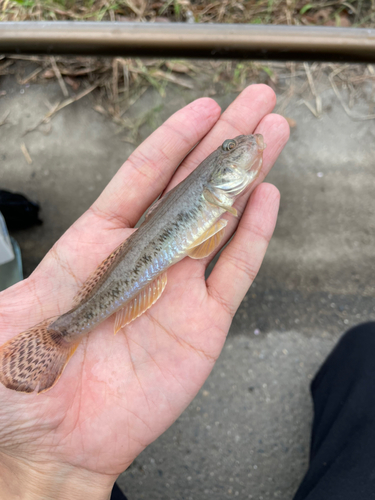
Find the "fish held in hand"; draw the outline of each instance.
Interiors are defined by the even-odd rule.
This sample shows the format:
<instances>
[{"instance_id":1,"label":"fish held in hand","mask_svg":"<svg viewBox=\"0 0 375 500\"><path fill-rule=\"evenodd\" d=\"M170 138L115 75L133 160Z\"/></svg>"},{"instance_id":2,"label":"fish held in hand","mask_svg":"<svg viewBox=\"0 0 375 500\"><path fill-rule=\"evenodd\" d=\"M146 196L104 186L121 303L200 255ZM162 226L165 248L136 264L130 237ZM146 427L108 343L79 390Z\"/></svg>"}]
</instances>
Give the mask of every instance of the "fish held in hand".
<instances>
[{"instance_id":1,"label":"fish held in hand","mask_svg":"<svg viewBox=\"0 0 375 500\"><path fill-rule=\"evenodd\" d=\"M233 205L235 201L253 183L261 169L264 146L262 135L256 134L228 139L202 162L190 175L151 207L142 225L103 261L80 289L70 310L57 318L48 319L8 341L0 349L0 380L7 388L22 392L45 392L54 386L60 377L68 361L84 335L115 313L115 333L142 314L158 300L167 284L167 269L187 256L194 259L201 259L210 255L220 244L224 236L227 220L220 217L227 212L236 216L237 212Z\"/></svg>"}]
</instances>

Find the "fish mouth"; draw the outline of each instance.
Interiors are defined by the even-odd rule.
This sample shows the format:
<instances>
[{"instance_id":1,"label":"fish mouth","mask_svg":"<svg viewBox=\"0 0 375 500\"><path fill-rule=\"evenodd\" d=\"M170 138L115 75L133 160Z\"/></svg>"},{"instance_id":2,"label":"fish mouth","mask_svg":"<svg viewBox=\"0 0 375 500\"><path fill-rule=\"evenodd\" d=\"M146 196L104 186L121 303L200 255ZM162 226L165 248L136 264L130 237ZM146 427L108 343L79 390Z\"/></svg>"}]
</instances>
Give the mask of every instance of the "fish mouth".
<instances>
[{"instance_id":1,"label":"fish mouth","mask_svg":"<svg viewBox=\"0 0 375 500\"><path fill-rule=\"evenodd\" d=\"M255 179L259 173L262 167L263 159L263 152L266 147L263 136L260 134L254 134L253 138L251 160L248 164L245 169L250 176ZM253 142L255 138L255 143Z\"/></svg>"},{"instance_id":2,"label":"fish mouth","mask_svg":"<svg viewBox=\"0 0 375 500\"><path fill-rule=\"evenodd\" d=\"M264 143L264 139L262 135L260 134L255 134L254 136L258 147L258 151L261 152L263 152L266 147L266 144Z\"/></svg>"},{"instance_id":3,"label":"fish mouth","mask_svg":"<svg viewBox=\"0 0 375 500\"><path fill-rule=\"evenodd\" d=\"M266 147L262 134L251 134L247 135L239 136L234 139L238 141L238 146L240 150L232 165L234 169L238 168L244 171L253 178L255 178L259 172L262 166L263 152Z\"/></svg>"}]
</instances>

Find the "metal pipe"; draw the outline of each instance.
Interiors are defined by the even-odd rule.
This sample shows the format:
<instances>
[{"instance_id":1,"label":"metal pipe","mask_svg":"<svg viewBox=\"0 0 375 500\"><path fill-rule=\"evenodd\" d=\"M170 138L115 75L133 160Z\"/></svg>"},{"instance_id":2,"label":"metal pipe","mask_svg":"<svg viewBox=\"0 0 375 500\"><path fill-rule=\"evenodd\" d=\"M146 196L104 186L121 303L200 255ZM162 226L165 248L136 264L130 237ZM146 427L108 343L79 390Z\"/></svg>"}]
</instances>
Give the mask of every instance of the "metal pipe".
<instances>
[{"instance_id":1,"label":"metal pipe","mask_svg":"<svg viewBox=\"0 0 375 500\"><path fill-rule=\"evenodd\" d=\"M375 62L375 30L371 29L260 25L234 24L139 23L102 22L4 22L0 24L0 54L53 54L121 56L181 57L186 58L296 60L366 62Z\"/></svg>"}]
</instances>

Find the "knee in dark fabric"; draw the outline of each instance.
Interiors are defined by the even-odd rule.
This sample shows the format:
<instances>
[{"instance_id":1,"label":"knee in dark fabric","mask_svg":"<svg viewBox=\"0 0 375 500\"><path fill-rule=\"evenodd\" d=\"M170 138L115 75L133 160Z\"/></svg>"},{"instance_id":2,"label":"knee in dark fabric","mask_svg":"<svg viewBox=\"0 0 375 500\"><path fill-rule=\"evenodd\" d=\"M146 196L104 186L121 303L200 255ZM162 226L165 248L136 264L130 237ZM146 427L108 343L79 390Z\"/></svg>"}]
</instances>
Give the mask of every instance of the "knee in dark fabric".
<instances>
[{"instance_id":1,"label":"knee in dark fabric","mask_svg":"<svg viewBox=\"0 0 375 500\"><path fill-rule=\"evenodd\" d=\"M319 387L324 380L326 376L330 377L338 372L346 372L346 376L352 376L357 378L363 376L368 376L369 369L375 373L375 369L373 370L375 363L375 322L369 322L354 327L345 333L318 372L312 382L311 386L311 390L313 394Z\"/></svg>"}]
</instances>

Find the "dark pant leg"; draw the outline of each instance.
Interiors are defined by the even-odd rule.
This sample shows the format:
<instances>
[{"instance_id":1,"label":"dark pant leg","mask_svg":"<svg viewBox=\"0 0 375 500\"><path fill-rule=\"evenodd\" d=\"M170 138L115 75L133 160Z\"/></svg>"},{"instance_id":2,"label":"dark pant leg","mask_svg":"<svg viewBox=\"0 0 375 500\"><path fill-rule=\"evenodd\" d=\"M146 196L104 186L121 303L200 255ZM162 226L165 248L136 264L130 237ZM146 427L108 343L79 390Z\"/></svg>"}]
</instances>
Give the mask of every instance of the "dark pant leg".
<instances>
[{"instance_id":1,"label":"dark pant leg","mask_svg":"<svg viewBox=\"0 0 375 500\"><path fill-rule=\"evenodd\" d=\"M312 383L311 389L314 405L314 419L312 432L310 465L306 475L293 500L375 500L375 323L367 323L353 328L345 334L323 365Z\"/></svg>"},{"instance_id":2,"label":"dark pant leg","mask_svg":"<svg viewBox=\"0 0 375 500\"><path fill-rule=\"evenodd\" d=\"M111 494L110 500L127 500L125 496L122 492L120 488L118 487L117 483L115 483Z\"/></svg>"}]
</instances>

